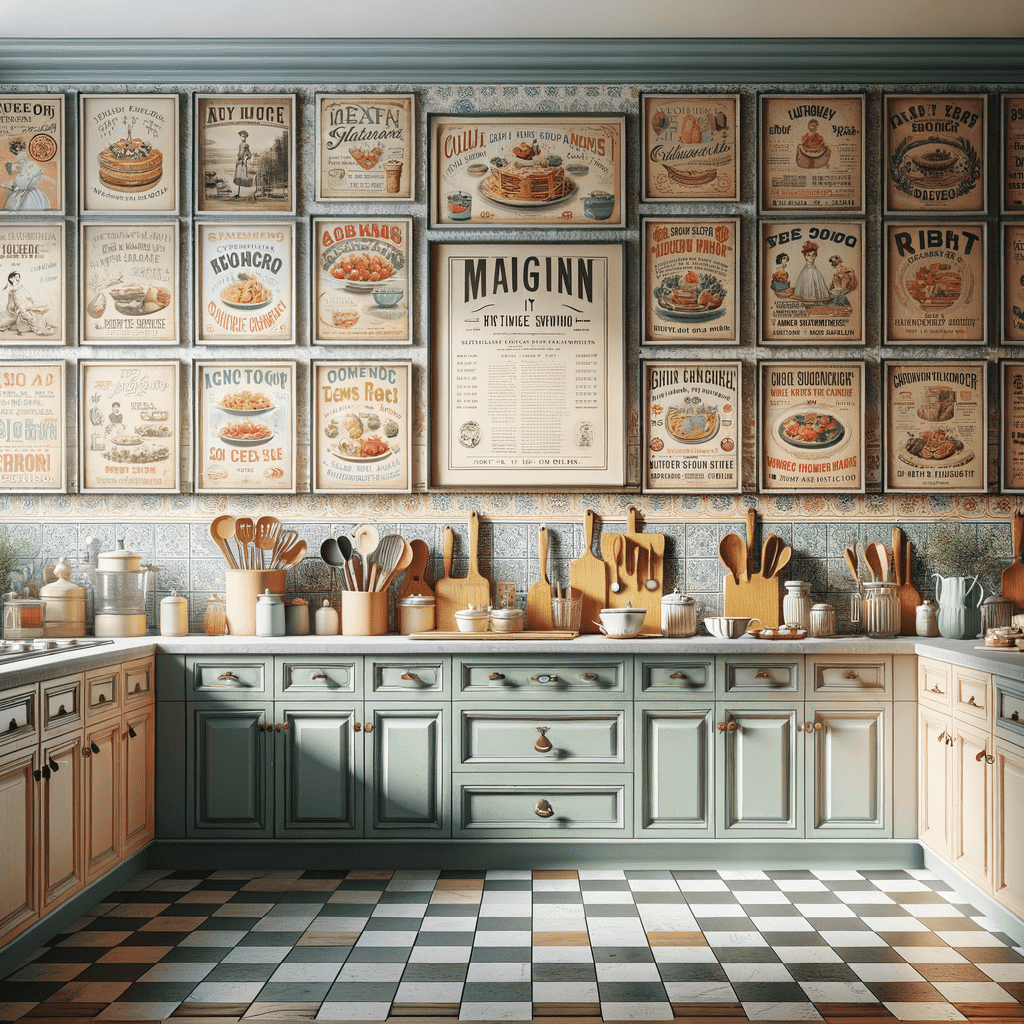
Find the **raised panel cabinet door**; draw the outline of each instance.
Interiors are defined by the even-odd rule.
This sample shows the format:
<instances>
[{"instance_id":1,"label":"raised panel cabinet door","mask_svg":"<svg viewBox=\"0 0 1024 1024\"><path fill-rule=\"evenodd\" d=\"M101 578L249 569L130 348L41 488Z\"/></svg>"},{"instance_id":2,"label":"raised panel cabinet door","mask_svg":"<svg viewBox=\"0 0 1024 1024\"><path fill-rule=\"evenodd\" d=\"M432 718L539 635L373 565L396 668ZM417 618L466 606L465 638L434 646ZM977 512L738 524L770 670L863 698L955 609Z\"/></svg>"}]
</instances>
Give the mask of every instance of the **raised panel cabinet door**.
<instances>
[{"instance_id":1,"label":"raised panel cabinet door","mask_svg":"<svg viewBox=\"0 0 1024 1024\"><path fill-rule=\"evenodd\" d=\"M44 743L41 752L41 851L42 907L44 914L84 886L84 780L83 733L79 731Z\"/></svg>"},{"instance_id":2,"label":"raised panel cabinet door","mask_svg":"<svg viewBox=\"0 0 1024 1024\"><path fill-rule=\"evenodd\" d=\"M823 703L806 703L802 732L807 782L805 786L808 836L863 838L884 838L892 835L891 784L888 768L892 734L891 706L863 703L837 704Z\"/></svg>"},{"instance_id":3,"label":"raised panel cabinet door","mask_svg":"<svg viewBox=\"0 0 1024 1024\"><path fill-rule=\"evenodd\" d=\"M275 770L275 833L278 838L357 836L359 832L360 779L357 764L362 748L361 733L353 729L359 720L360 705L311 704L305 705L277 702L274 716Z\"/></svg>"},{"instance_id":4,"label":"raised panel cabinet door","mask_svg":"<svg viewBox=\"0 0 1024 1024\"><path fill-rule=\"evenodd\" d=\"M85 765L85 879L87 884L115 866L120 861L120 797L121 791L120 744L121 718L119 716L93 726L85 732L82 754Z\"/></svg>"},{"instance_id":5,"label":"raised panel cabinet door","mask_svg":"<svg viewBox=\"0 0 1024 1024\"><path fill-rule=\"evenodd\" d=\"M714 747L714 705L673 707L661 705L638 709L634 778L640 783L640 798L637 802L637 834L672 832L675 839L684 834L696 838L710 838L714 833L714 816L712 794Z\"/></svg>"},{"instance_id":6,"label":"raised panel cabinet door","mask_svg":"<svg viewBox=\"0 0 1024 1024\"><path fill-rule=\"evenodd\" d=\"M273 706L271 702L219 702L190 703L189 755L187 784L191 810L187 827L189 837L272 837L273 829L271 772L272 768L271 734L266 732Z\"/></svg>"},{"instance_id":7,"label":"raised panel cabinet door","mask_svg":"<svg viewBox=\"0 0 1024 1024\"><path fill-rule=\"evenodd\" d=\"M154 777L155 723L154 706L150 704L130 711L124 715L122 738L123 763L122 810L122 859L149 842L155 833Z\"/></svg>"},{"instance_id":8,"label":"raised panel cabinet door","mask_svg":"<svg viewBox=\"0 0 1024 1024\"><path fill-rule=\"evenodd\" d=\"M803 711L803 703L751 703L723 701L716 704L716 735L719 739L716 755L717 837L774 838L799 837L803 835L804 821L802 792L803 776L803 758L797 756L798 727Z\"/></svg>"},{"instance_id":9,"label":"raised panel cabinet door","mask_svg":"<svg viewBox=\"0 0 1024 1024\"><path fill-rule=\"evenodd\" d=\"M949 716L920 707L918 712L919 790L918 812L919 816L918 836L920 840L948 860L950 859L952 814L952 751L951 721Z\"/></svg>"},{"instance_id":10,"label":"raised panel cabinet door","mask_svg":"<svg viewBox=\"0 0 1024 1024\"><path fill-rule=\"evenodd\" d=\"M449 705L398 704L389 702L365 707L363 729L363 766L366 794L365 835L370 836L413 837L445 837L451 834L449 783L450 776Z\"/></svg>"},{"instance_id":11,"label":"raised panel cabinet door","mask_svg":"<svg viewBox=\"0 0 1024 1024\"><path fill-rule=\"evenodd\" d=\"M0 821L4 822L0 834L0 860L3 866L0 872L0 941L13 937L35 922L40 915L38 875L39 866L38 786L33 775L38 768L38 747L33 746L3 756L0 760Z\"/></svg>"},{"instance_id":12,"label":"raised panel cabinet door","mask_svg":"<svg viewBox=\"0 0 1024 1024\"><path fill-rule=\"evenodd\" d=\"M1024 916L1024 750L998 741L995 750L996 759L993 766L995 775L994 794L995 865L993 891L995 896L1018 916Z\"/></svg>"},{"instance_id":13,"label":"raised panel cabinet door","mask_svg":"<svg viewBox=\"0 0 1024 1024\"><path fill-rule=\"evenodd\" d=\"M952 862L956 867L986 890L990 890L992 877L992 788L994 755L992 751L992 739L987 731L958 722L953 727L953 807L951 841Z\"/></svg>"}]
</instances>

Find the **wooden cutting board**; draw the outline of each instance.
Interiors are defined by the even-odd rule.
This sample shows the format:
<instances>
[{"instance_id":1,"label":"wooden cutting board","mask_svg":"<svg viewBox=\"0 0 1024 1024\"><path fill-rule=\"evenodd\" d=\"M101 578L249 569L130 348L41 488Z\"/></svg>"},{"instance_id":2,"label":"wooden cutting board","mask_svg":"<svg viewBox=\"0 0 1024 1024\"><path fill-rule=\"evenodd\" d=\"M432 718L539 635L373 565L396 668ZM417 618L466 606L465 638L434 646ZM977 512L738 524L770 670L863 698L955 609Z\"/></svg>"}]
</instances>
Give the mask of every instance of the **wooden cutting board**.
<instances>
[{"instance_id":1,"label":"wooden cutting board","mask_svg":"<svg viewBox=\"0 0 1024 1024\"><path fill-rule=\"evenodd\" d=\"M408 596L433 596L434 592L427 582L427 566L430 552L428 544L423 539L416 539L409 542L413 552L412 561L406 570L405 578L396 595L398 600Z\"/></svg>"},{"instance_id":2,"label":"wooden cutting board","mask_svg":"<svg viewBox=\"0 0 1024 1024\"><path fill-rule=\"evenodd\" d=\"M753 573L753 562L755 546L756 510L751 507L746 513L745 569L737 583L731 573L724 577L724 615L729 616L745 616L759 619L761 628L778 628L782 624L782 599L778 576L764 577L763 572Z\"/></svg>"},{"instance_id":3,"label":"wooden cutting board","mask_svg":"<svg viewBox=\"0 0 1024 1024\"><path fill-rule=\"evenodd\" d=\"M457 609L455 587L456 581L451 578L454 543L454 534L450 526L446 526L443 541L443 576L437 579L435 585L435 622L437 630L452 631L457 629L457 622L453 614Z\"/></svg>"},{"instance_id":4,"label":"wooden cutting board","mask_svg":"<svg viewBox=\"0 0 1024 1024\"><path fill-rule=\"evenodd\" d=\"M589 633L596 633L600 630L593 623L599 619L599 610L607 606L608 582L608 565L593 553L593 543L597 514L592 510L587 510L584 519L585 544L583 554L569 565L571 596L583 598L580 632Z\"/></svg>"},{"instance_id":5,"label":"wooden cutting board","mask_svg":"<svg viewBox=\"0 0 1024 1024\"><path fill-rule=\"evenodd\" d=\"M538 558L540 579L530 586L527 597L527 626L529 630L551 630L553 625L551 606L552 588L547 574L548 568L548 554L549 538L546 526L542 525L538 528Z\"/></svg>"},{"instance_id":6,"label":"wooden cutting board","mask_svg":"<svg viewBox=\"0 0 1024 1024\"><path fill-rule=\"evenodd\" d=\"M620 608L629 604L633 607L643 607L647 610L641 635L659 635L661 630L661 602L663 586L665 535L644 532L638 521L639 509L631 505L627 511L627 529L623 534L601 533L602 558L613 574L617 571L622 588L618 593L607 592L607 604L603 607ZM622 558L617 567L613 549L619 536L623 542ZM657 586L650 590L644 585L647 579L653 579Z\"/></svg>"},{"instance_id":7,"label":"wooden cutting board","mask_svg":"<svg viewBox=\"0 0 1024 1024\"><path fill-rule=\"evenodd\" d=\"M1024 612L1024 565L1020 561L1022 542L1024 535L1024 517L1019 510L1015 510L1011 522L1013 563L1001 573L1001 596L1013 602L1014 608L1014 614Z\"/></svg>"},{"instance_id":8,"label":"wooden cutting board","mask_svg":"<svg viewBox=\"0 0 1024 1024\"><path fill-rule=\"evenodd\" d=\"M898 587L896 593L900 608L900 635L912 636L917 634L916 616L918 607L921 603L921 595L912 582L912 543L904 539L898 527L894 527L893 539L894 549L893 554Z\"/></svg>"}]
</instances>

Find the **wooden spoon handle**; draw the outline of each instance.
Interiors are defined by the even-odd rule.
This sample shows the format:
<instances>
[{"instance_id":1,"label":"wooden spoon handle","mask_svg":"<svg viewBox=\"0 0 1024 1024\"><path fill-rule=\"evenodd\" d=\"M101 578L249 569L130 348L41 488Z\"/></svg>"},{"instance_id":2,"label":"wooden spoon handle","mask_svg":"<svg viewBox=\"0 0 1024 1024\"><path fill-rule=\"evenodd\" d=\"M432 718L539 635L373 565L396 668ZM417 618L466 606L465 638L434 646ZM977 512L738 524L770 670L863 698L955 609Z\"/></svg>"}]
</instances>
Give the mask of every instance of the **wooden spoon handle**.
<instances>
[{"instance_id":1,"label":"wooden spoon handle","mask_svg":"<svg viewBox=\"0 0 1024 1024\"><path fill-rule=\"evenodd\" d=\"M1013 549L1013 560L1015 564L1021 561L1021 553L1022 539L1024 539L1024 517L1018 508L1014 513L1011 524Z\"/></svg>"},{"instance_id":2,"label":"wooden spoon handle","mask_svg":"<svg viewBox=\"0 0 1024 1024\"><path fill-rule=\"evenodd\" d=\"M538 529L538 557L540 578L543 583L550 586L547 573L548 561L548 553L549 539L546 527L542 524Z\"/></svg>"},{"instance_id":3,"label":"wooden spoon handle","mask_svg":"<svg viewBox=\"0 0 1024 1024\"><path fill-rule=\"evenodd\" d=\"M746 545L744 579L745 582L749 582L752 574L753 566L753 552L756 521L756 510L753 508L748 508L746 516Z\"/></svg>"},{"instance_id":4,"label":"wooden spoon handle","mask_svg":"<svg viewBox=\"0 0 1024 1024\"><path fill-rule=\"evenodd\" d=\"M451 578L454 543L454 534L451 526L446 526L443 541L443 558L444 574L446 578Z\"/></svg>"},{"instance_id":5,"label":"wooden spoon handle","mask_svg":"<svg viewBox=\"0 0 1024 1024\"><path fill-rule=\"evenodd\" d=\"M475 578L479 575L478 568L479 518L478 514L475 510L470 512L469 521L469 566L468 575Z\"/></svg>"}]
</instances>

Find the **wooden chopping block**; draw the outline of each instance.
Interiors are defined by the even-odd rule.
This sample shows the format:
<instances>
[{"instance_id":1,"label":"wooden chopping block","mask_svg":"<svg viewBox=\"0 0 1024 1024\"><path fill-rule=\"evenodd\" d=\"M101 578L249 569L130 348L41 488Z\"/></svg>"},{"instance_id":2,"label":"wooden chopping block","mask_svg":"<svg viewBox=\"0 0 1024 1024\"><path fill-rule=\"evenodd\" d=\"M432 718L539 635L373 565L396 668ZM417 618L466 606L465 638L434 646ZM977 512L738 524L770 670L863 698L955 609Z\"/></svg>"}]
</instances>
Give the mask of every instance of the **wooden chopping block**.
<instances>
[{"instance_id":1,"label":"wooden chopping block","mask_svg":"<svg viewBox=\"0 0 1024 1024\"><path fill-rule=\"evenodd\" d=\"M724 615L756 617L760 622L760 628L778 628L782 623L782 598L777 574L767 578L759 574L753 574L748 582L741 577L738 583L734 582L732 574L724 576L725 586Z\"/></svg>"},{"instance_id":2,"label":"wooden chopping block","mask_svg":"<svg viewBox=\"0 0 1024 1024\"><path fill-rule=\"evenodd\" d=\"M1015 510L1011 523L1013 563L1001 573L1001 596L1013 602L1014 608L1014 614L1024 612L1024 565L1020 561L1022 541L1024 537L1024 517L1019 510Z\"/></svg>"},{"instance_id":3,"label":"wooden chopping block","mask_svg":"<svg viewBox=\"0 0 1024 1024\"><path fill-rule=\"evenodd\" d=\"M471 607L488 607L490 603L490 587L488 582L478 571L479 515L475 511L470 513L468 549L469 565L466 577L449 579L448 596L455 606L450 609L453 624L451 628L458 628L453 612ZM450 570L446 561L446 575L450 575ZM448 628L441 626L439 620L437 628Z\"/></svg>"},{"instance_id":4,"label":"wooden chopping block","mask_svg":"<svg viewBox=\"0 0 1024 1024\"><path fill-rule=\"evenodd\" d=\"M549 536L546 527L542 525L538 528L538 556L540 579L531 585L527 597L527 629L532 630L551 630L553 626L551 606L552 588L547 576Z\"/></svg>"},{"instance_id":5,"label":"wooden chopping block","mask_svg":"<svg viewBox=\"0 0 1024 1024\"><path fill-rule=\"evenodd\" d=\"M435 621L437 630L450 631L458 629L454 613L457 609L455 586L456 581L451 578L452 563L454 544L454 534L450 526L446 526L443 541L443 576L435 581Z\"/></svg>"},{"instance_id":6,"label":"wooden chopping block","mask_svg":"<svg viewBox=\"0 0 1024 1024\"><path fill-rule=\"evenodd\" d=\"M588 509L584 517L585 540L584 553L570 563L570 586L573 597L583 597L580 632L595 633L600 631L593 621L599 619L599 610L608 606L606 603L608 591L608 565L593 553L594 530L597 517L594 511Z\"/></svg>"},{"instance_id":7,"label":"wooden chopping block","mask_svg":"<svg viewBox=\"0 0 1024 1024\"><path fill-rule=\"evenodd\" d=\"M434 592L427 582L427 566L429 558L429 547L423 539L415 539L410 542L413 554L412 561L406 570L405 578L402 585L397 592L396 601L408 596L433 596Z\"/></svg>"},{"instance_id":8,"label":"wooden chopping block","mask_svg":"<svg viewBox=\"0 0 1024 1024\"><path fill-rule=\"evenodd\" d=\"M616 594L608 592L606 607L620 608L630 604L634 607L643 607L647 610L641 634L658 635L661 631L661 602L663 583L665 536L661 534L644 534L638 523L639 509L631 505L627 512L627 530L622 536L624 543L623 560L617 572L623 588ZM616 572L613 548L617 534L602 533L601 540L602 559ZM648 589L644 584L649 577L657 583L656 589Z\"/></svg>"}]
</instances>

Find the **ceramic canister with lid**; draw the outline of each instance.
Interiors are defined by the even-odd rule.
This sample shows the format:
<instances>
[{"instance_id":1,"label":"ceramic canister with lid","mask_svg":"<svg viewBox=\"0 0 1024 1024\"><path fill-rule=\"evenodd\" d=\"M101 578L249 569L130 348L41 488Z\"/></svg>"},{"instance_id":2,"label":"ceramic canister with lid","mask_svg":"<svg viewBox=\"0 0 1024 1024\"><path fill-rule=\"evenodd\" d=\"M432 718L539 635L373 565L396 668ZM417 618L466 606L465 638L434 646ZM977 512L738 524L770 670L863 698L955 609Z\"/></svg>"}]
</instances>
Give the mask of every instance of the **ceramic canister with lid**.
<instances>
[{"instance_id":1,"label":"ceramic canister with lid","mask_svg":"<svg viewBox=\"0 0 1024 1024\"><path fill-rule=\"evenodd\" d=\"M285 636L285 613L283 600L279 594L273 593L267 588L258 597L256 607L256 636Z\"/></svg>"},{"instance_id":2,"label":"ceramic canister with lid","mask_svg":"<svg viewBox=\"0 0 1024 1024\"><path fill-rule=\"evenodd\" d=\"M301 598L295 598L285 606L286 630L286 635L308 635L310 631L309 606L307 601Z\"/></svg>"},{"instance_id":3,"label":"ceramic canister with lid","mask_svg":"<svg viewBox=\"0 0 1024 1024\"><path fill-rule=\"evenodd\" d=\"M810 594L810 585L807 581L792 580L784 582L786 593L783 599L783 622L787 625L809 629L812 601Z\"/></svg>"},{"instance_id":4,"label":"ceramic canister with lid","mask_svg":"<svg viewBox=\"0 0 1024 1024\"><path fill-rule=\"evenodd\" d=\"M316 635L338 635L340 624L339 614L333 607L329 600L325 599L322 605L316 612L314 616L314 631Z\"/></svg>"},{"instance_id":5,"label":"ceramic canister with lid","mask_svg":"<svg viewBox=\"0 0 1024 1024\"><path fill-rule=\"evenodd\" d=\"M42 587L39 592L41 600L45 601L44 614L45 623L44 632L46 637L86 637L86 589L71 581L72 568L65 558L61 558L54 568L56 579Z\"/></svg>"},{"instance_id":6,"label":"ceramic canister with lid","mask_svg":"<svg viewBox=\"0 0 1024 1024\"><path fill-rule=\"evenodd\" d=\"M436 627L435 612L435 597L431 595L418 594L401 597L397 602L399 629L400 635L408 635L412 633L433 631Z\"/></svg>"},{"instance_id":7,"label":"ceramic canister with lid","mask_svg":"<svg viewBox=\"0 0 1024 1024\"><path fill-rule=\"evenodd\" d=\"M118 540L116 549L98 555L98 567L95 573L96 587L96 614L94 618L94 631L97 636L110 637L133 637L146 635L146 603L149 567L141 565L141 556L124 548L123 540Z\"/></svg>"},{"instance_id":8,"label":"ceramic canister with lid","mask_svg":"<svg viewBox=\"0 0 1024 1024\"><path fill-rule=\"evenodd\" d=\"M661 603L661 631L664 636L675 638L689 637L695 635L697 631L699 617L702 617L702 607L695 599L682 593L676 588L673 592L664 596Z\"/></svg>"},{"instance_id":9,"label":"ceramic canister with lid","mask_svg":"<svg viewBox=\"0 0 1024 1024\"><path fill-rule=\"evenodd\" d=\"M837 623L835 608L830 603L819 603L812 606L810 616L810 625L809 632L810 636L818 638L835 636Z\"/></svg>"},{"instance_id":10,"label":"ceramic canister with lid","mask_svg":"<svg viewBox=\"0 0 1024 1024\"><path fill-rule=\"evenodd\" d=\"M186 636L189 630L188 613L188 605L186 599L180 596L176 591L172 590L171 594L164 598L160 603L159 626L160 634L164 636Z\"/></svg>"}]
</instances>

